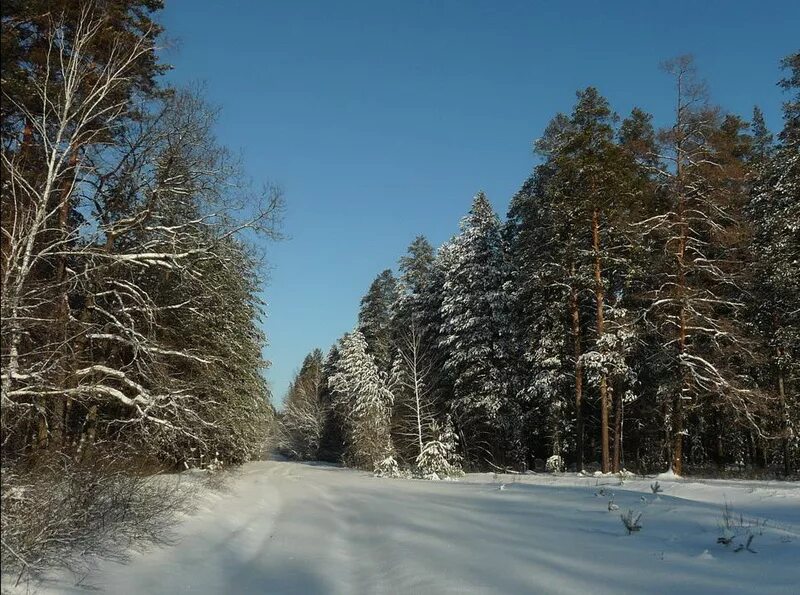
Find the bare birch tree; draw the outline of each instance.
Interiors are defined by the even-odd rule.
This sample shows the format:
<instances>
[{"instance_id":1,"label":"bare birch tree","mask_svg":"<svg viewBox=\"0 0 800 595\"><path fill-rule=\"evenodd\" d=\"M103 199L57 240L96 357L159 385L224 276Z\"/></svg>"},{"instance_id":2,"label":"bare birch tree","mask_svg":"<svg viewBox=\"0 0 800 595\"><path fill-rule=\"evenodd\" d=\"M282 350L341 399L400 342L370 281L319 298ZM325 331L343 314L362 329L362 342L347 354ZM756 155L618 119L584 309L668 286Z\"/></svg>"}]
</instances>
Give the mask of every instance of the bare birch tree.
<instances>
[{"instance_id":1,"label":"bare birch tree","mask_svg":"<svg viewBox=\"0 0 800 595\"><path fill-rule=\"evenodd\" d=\"M412 460L421 454L425 444L431 438L431 428L435 418L435 411L430 388L434 382L432 376L437 368L433 359L427 352L419 325L412 314L409 321L409 327L402 333L393 365L390 386L395 398L394 414L395 418L395 443L402 452L407 451L408 457Z\"/></svg>"}]
</instances>

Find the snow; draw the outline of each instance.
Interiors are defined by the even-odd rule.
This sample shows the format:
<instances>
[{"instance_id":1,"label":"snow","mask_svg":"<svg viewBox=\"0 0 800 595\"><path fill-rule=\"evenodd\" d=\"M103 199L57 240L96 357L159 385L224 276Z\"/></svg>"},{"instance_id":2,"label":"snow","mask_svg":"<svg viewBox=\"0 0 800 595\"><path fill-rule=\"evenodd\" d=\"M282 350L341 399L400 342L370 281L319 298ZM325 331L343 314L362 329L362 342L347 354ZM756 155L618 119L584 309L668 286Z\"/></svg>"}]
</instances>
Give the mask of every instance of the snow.
<instances>
[{"instance_id":1,"label":"snow","mask_svg":"<svg viewBox=\"0 0 800 595\"><path fill-rule=\"evenodd\" d=\"M663 492L654 496L650 488L653 478L627 478L621 486L618 477L538 474L513 475L469 474L459 481L379 479L362 472L314 463L259 461L242 466L225 493L207 492L198 511L176 528L176 544L133 554L127 565L103 560L80 588L72 585L67 576L44 584L41 593L87 593L86 587L113 594L332 593L616 593L797 593L800 582L800 483L659 478ZM733 512L733 523L752 524L754 553L719 544L725 502ZM642 512L641 530L628 536L619 517L626 511ZM608 511L609 497L621 508L617 513ZM601 489L607 498L595 496Z\"/></svg>"},{"instance_id":2,"label":"snow","mask_svg":"<svg viewBox=\"0 0 800 595\"><path fill-rule=\"evenodd\" d=\"M680 476L674 473L674 471L670 468L668 471L657 475L654 479L661 480L679 480Z\"/></svg>"}]
</instances>

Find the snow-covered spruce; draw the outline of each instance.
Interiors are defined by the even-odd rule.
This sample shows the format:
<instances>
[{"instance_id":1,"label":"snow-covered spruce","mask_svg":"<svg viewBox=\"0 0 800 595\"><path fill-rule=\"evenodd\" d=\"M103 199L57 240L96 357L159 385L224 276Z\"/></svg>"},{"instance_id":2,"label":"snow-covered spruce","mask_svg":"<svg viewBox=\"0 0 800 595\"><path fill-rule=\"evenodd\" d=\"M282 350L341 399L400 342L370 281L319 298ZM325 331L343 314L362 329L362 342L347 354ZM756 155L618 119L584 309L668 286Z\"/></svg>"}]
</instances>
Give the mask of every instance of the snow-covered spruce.
<instances>
[{"instance_id":1,"label":"snow-covered spruce","mask_svg":"<svg viewBox=\"0 0 800 595\"><path fill-rule=\"evenodd\" d=\"M390 419L393 396L387 385L385 375L379 371L374 359L367 351L367 343L360 331L355 330L345 336L341 345L340 356L336 364L336 370L329 383L336 396L336 405L346 423L348 438L347 460L353 466L373 471L394 454L390 432Z\"/></svg>"},{"instance_id":2,"label":"snow-covered spruce","mask_svg":"<svg viewBox=\"0 0 800 595\"><path fill-rule=\"evenodd\" d=\"M457 442L451 421L448 417L443 427L434 424L432 430L437 437L427 442L416 459L416 475L425 479L437 480L462 476L463 472L460 465L460 457L457 453Z\"/></svg>"}]
</instances>

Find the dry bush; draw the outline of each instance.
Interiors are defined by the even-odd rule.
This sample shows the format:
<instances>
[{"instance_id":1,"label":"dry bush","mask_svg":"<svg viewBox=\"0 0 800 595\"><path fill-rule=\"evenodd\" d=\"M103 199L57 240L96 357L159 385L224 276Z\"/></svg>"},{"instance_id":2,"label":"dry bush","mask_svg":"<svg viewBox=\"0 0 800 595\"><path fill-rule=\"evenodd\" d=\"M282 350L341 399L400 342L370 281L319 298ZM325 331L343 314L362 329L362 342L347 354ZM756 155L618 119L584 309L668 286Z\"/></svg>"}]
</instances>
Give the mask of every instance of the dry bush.
<instances>
[{"instance_id":1,"label":"dry bush","mask_svg":"<svg viewBox=\"0 0 800 595\"><path fill-rule=\"evenodd\" d=\"M170 530L177 514L189 510L192 481L185 481L179 476L147 475L141 465L133 465L116 457L107 456L90 461L78 462L64 455L57 455L46 462L20 462L2 465L2 569L4 574L13 573L18 584L21 580L37 580L45 570L63 568L81 576L89 571L92 557L124 559L126 550L135 540L139 543L165 543L170 541Z\"/></svg>"}]
</instances>

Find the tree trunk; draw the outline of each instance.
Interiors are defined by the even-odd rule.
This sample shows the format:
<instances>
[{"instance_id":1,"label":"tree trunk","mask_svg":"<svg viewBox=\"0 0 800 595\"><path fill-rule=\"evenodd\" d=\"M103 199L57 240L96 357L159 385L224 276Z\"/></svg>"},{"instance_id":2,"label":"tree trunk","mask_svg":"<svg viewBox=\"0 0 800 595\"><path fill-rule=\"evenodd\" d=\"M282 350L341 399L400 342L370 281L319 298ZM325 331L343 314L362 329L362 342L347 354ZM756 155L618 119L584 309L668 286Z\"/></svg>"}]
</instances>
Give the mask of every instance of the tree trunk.
<instances>
[{"instance_id":1,"label":"tree trunk","mask_svg":"<svg viewBox=\"0 0 800 595\"><path fill-rule=\"evenodd\" d=\"M683 445L683 425L682 398L680 393L675 400L675 405L673 409L673 426L672 430L673 434L672 455L672 471L678 475L682 475Z\"/></svg>"},{"instance_id":2,"label":"tree trunk","mask_svg":"<svg viewBox=\"0 0 800 595\"><path fill-rule=\"evenodd\" d=\"M417 360L416 347L414 353L414 368L413 372L414 376L415 406L418 446L419 451L418 456L422 454L424 446L423 439L423 433L421 413L421 406L420 383L418 376Z\"/></svg>"},{"instance_id":3,"label":"tree trunk","mask_svg":"<svg viewBox=\"0 0 800 595\"><path fill-rule=\"evenodd\" d=\"M44 397L38 397L37 400L37 412L38 410L37 421L36 446L38 450L43 450L47 448L49 435L46 408L46 401Z\"/></svg>"},{"instance_id":4,"label":"tree trunk","mask_svg":"<svg viewBox=\"0 0 800 595\"><path fill-rule=\"evenodd\" d=\"M77 455L78 460L81 461L85 460L92 450L95 441L97 414L98 408L96 404L90 406L85 422L84 428L78 448Z\"/></svg>"},{"instance_id":5,"label":"tree trunk","mask_svg":"<svg viewBox=\"0 0 800 595\"><path fill-rule=\"evenodd\" d=\"M576 469L580 472L583 468L583 451L584 429L583 414L582 410L583 406L583 379L582 366L580 359L582 353L581 340L580 317L578 302L578 294L573 282L570 295L570 306L575 364L575 399L576 421ZM574 280L575 272L575 265L573 264L571 268L571 274Z\"/></svg>"},{"instance_id":6,"label":"tree trunk","mask_svg":"<svg viewBox=\"0 0 800 595\"><path fill-rule=\"evenodd\" d=\"M604 333L604 292L600 252L599 210L595 208L593 212L592 223L592 232L594 256L594 271L596 306L596 319L597 337L598 343L602 340ZM608 383L606 374L602 371L600 380L601 430L601 450L602 454L601 463L603 473L607 473L611 470L609 450L609 406Z\"/></svg>"},{"instance_id":7,"label":"tree trunk","mask_svg":"<svg viewBox=\"0 0 800 595\"><path fill-rule=\"evenodd\" d=\"M613 456L613 467L612 469L614 473L619 473L621 469L622 443L623 413L623 403L621 391L617 390L612 393L615 402L614 421L615 426L614 431Z\"/></svg>"},{"instance_id":8,"label":"tree trunk","mask_svg":"<svg viewBox=\"0 0 800 595\"><path fill-rule=\"evenodd\" d=\"M782 347L777 347L777 353L779 361L777 379L779 402L781 407L783 424L782 433L782 449L784 473L787 477L791 472L789 432L790 434L790 418L786 400L785 387L785 382L783 370L779 362L783 358L784 352Z\"/></svg>"},{"instance_id":9,"label":"tree trunk","mask_svg":"<svg viewBox=\"0 0 800 595\"><path fill-rule=\"evenodd\" d=\"M56 264L55 280L58 296L56 311L56 322L53 326L54 342L67 341L67 328L69 321L69 301L67 279L67 259L65 255L60 255ZM59 199L59 231L61 235L60 241L64 241L69 233L68 225L71 202L71 190L75 181L78 150L76 146L72 151L68 161L70 169L64 180ZM53 396L54 400L50 426L50 447L56 449L61 447L66 441L65 430L66 397ZM68 386L70 370L63 370L60 383L64 388Z\"/></svg>"},{"instance_id":10,"label":"tree trunk","mask_svg":"<svg viewBox=\"0 0 800 595\"><path fill-rule=\"evenodd\" d=\"M49 447L53 449L59 449L64 444L65 438L65 427L66 401L67 397L57 397L53 404L52 425Z\"/></svg>"},{"instance_id":11,"label":"tree trunk","mask_svg":"<svg viewBox=\"0 0 800 595\"><path fill-rule=\"evenodd\" d=\"M683 409L684 393L689 391L688 373L682 361L680 361L681 385L675 397L672 415L672 437L673 441L672 452L672 471L679 476L682 472L684 423L684 413ZM686 346L686 310L681 302L680 311L679 340L678 344L679 350L679 358L684 354ZM682 291L684 285L684 275L681 261L680 283L679 287Z\"/></svg>"}]
</instances>

